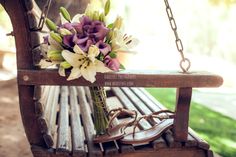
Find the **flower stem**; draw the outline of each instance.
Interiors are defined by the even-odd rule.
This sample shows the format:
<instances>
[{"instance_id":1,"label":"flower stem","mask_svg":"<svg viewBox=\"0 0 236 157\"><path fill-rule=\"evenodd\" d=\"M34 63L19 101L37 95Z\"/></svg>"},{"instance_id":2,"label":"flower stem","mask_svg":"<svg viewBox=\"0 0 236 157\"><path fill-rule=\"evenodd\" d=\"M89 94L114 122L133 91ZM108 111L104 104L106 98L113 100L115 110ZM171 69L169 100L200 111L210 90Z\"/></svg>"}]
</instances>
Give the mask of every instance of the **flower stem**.
<instances>
[{"instance_id":1,"label":"flower stem","mask_svg":"<svg viewBox=\"0 0 236 157\"><path fill-rule=\"evenodd\" d=\"M93 86L95 87L90 87L90 90L93 101L93 109L94 123L97 137L98 136L106 133L106 131L108 123L108 115L106 101L106 95L105 91L103 87Z\"/></svg>"}]
</instances>

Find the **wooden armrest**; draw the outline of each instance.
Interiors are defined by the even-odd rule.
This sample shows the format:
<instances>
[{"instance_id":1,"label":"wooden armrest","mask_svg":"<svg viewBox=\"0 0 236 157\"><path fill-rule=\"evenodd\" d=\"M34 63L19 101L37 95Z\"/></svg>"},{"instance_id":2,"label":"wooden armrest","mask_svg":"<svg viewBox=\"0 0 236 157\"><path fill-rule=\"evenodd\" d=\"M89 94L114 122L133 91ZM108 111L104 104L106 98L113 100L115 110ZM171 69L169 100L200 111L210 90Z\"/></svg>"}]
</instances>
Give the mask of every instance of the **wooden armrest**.
<instances>
[{"instance_id":1,"label":"wooden armrest","mask_svg":"<svg viewBox=\"0 0 236 157\"><path fill-rule=\"evenodd\" d=\"M206 72L193 72L185 74L179 72L167 71L126 71L107 73L103 74L101 73L97 73L96 78L96 83L92 84L81 77L81 78L71 81L67 81L65 77L61 77L56 69L52 70L24 70L18 69L18 80L19 84L24 85L66 85L89 86L100 86L123 87L165 87L172 88L195 87L217 87L223 84L223 79L221 76L213 74Z\"/></svg>"}]
</instances>

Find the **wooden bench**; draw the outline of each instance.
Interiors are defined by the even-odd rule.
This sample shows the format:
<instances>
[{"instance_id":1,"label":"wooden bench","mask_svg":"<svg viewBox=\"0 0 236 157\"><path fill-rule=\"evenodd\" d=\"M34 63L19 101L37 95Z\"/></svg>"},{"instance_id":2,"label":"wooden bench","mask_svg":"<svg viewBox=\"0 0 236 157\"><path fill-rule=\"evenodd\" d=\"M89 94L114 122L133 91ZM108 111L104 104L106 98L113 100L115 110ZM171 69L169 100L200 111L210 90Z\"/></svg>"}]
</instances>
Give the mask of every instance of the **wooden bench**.
<instances>
[{"instance_id":1,"label":"wooden bench","mask_svg":"<svg viewBox=\"0 0 236 157\"><path fill-rule=\"evenodd\" d=\"M41 47L43 31L38 31L37 28L40 15L39 9L33 0L0 0L0 2L4 7L10 16L13 26L16 43L17 53L18 84L20 108L25 131L33 153L34 157L73 156L142 156L180 157L178 156L191 157L212 157L213 155L207 143L196 135L188 126L190 101L191 103L192 88L207 87L217 87L221 85L223 80L220 76L202 72L185 73L173 72L148 71L144 72L132 71L125 71L117 73L98 74L96 84L91 84L81 78L73 81L66 81L66 79L58 75L57 70L43 70L38 68L38 63L42 55ZM121 106L128 109L134 109L138 111L139 116L163 109L165 108L143 89L138 87L155 87L176 88L176 104L174 124L173 129L166 132L161 137L146 145L138 146L118 144L118 147L113 143L104 144L104 151L92 143L92 138L94 134L93 118L91 114L91 97L88 91L88 86L108 86L107 91L109 109ZM157 122L143 120L139 127L140 130L149 128ZM123 120L131 117L120 117L115 121L118 123Z\"/></svg>"},{"instance_id":2,"label":"wooden bench","mask_svg":"<svg viewBox=\"0 0 236 157\"><path fill-rule=\"evenodd\" d=\"M202 139L198 137L194 131L189 128L186 141L182 142L176 141L174 135L174 131L170 130L165 133L159 138L149 144L140 146L119 144L119 150L112 141L111 143L104 144L104 152L101 151L98 145L94 145L92 141L95 132L93 122L91 96L88 87L76 86L37 86L34 98L36 100L35 105L35 114L37 115L42 138L43 138L48 148L32 145L32 151L35 156L52 156L60 154L70 156L85 156L89 153L89 156L113 156L117 155L128 156L142 156L146 155L151 156L160 156L164 157L177 155L178 156L212 156L212 152L209 148L209 145ZM142 88L128 87L108 87L106 91L108 96L107 101L109 110L119 107L123 107L132 110L137 110L139 116L147 114L164 109L166 108ZM138 129L147 129L154 125L157 122L142 120ZM118 123L130 117L120 117L115 121ZM133 131L131 129L126 132Z\"/></svg>"}]
</instances>

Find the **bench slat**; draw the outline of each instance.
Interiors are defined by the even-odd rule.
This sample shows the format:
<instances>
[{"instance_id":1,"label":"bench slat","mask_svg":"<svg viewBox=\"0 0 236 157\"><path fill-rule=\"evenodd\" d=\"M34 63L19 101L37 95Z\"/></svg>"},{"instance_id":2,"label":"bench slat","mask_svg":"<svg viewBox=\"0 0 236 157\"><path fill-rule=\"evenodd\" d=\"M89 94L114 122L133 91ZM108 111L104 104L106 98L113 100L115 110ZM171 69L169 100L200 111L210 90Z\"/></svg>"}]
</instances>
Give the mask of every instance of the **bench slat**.
<instances>
[{"instance_id":1,"label":"bench slat","mask_svg":"<svg viewBox=\"0 0 236 157\"><path fill-rule=\"evenodd\" d=\"M45 133L43 135L45 142L49 148L50 147L54 145L53 137L56 130L55 125L56 127L56 116L58 104L59 94L60 91L59 86L55 86L50 89L50 90L45 109L43 116L39 118L39 121L41 125L41 132Z\"/></svg>"},{"instance_id":2,"label":"bench slat","mask_svg":"<svg viewBox=\"0 0 236 157\"><path fill-rule=\"evenodd\" d=\"M52 87L48 87L48 90L47 95L46 93L44 98L44 94L40 100L41 104L43 104L43 109L44 109L43 114L40 118L39 116L38 122L39 120L39 125L42 133L46 133L48 131L49 123L49 119L51 108L51 103L53 100L53 94L55 90L55 86L50 86Z\"/></svg>"},{"instance_id":3,"label":"bench slat","mask_svg":"<svg viewBox=\"0 0 236 157\"><path fill-rule=\"evenodd\" d=\"M69 87L70 93L70 97L71 115L71 122L72 140L72 150L74 155L86 156L86 153L84 141L85 140L84 131L81 123L80 114L81 114L80 109L78 105L78 103L76 87Z\"/></svg>"},{"instance_id":4,"label":"bench slat","mask_svg":"<svg viewBox=\"0 0 236 157\"><path fill-rule=\"evenodd\" d=\"M89 104L91 112L93 112L93 103L92 98L89 87L84 87L85 92L87 100Z\"/></svg>"},{"instance_id":5,"label":"bench slat","mask_svg":"<svg viewBox=\"0 0 236 157\"><path fill-rule=\"evenodd\" d=\"M77 89L79 100L79 104L81 112L82 117L82 121L84 125L85 134L88 146L88 152L91 157L95 156L100 157L98 156L103 156L103 154L101 150L93 144L92 140L95 134L93 120L92 122L91 112L90 108L85 96L85 92L83 88L81 87L77 87Z\"/></svg>"},{"instance_id":6,"label":"bench slat","mask_svg":"<svg viewBox=\"0 0 236 157\"><path fill-rule=\"evenodd\" d=\"M69 93L68 91L68 87L64 86L61 87L61 88L60 105L59 103L60 108L59 113L59 124L58 133L57 148L57 152L68 152L69 154L69 146L71 141L68 139L70 139L69 132L69 112L68 97Z\"/></svg>"},{"instance_id":7,"label":"bench slat","mask_svg":"<svg viewBox=\"0 0 236 157\"><path fill-rule=\"evenodd\" d=\"M24 70L18 69L18 76L19 84L26 85L58 85L56 84L65 85L98 86L124 87L167 87L171 88L171 87L175 88L186 87L216 87L220 86L223 82L222 77L210 73L202 72L195 72L187 74L184 74L176 72L162 72L158 71L148 72L137 72L135 71L131 72L127 71L114 73L107 73L103 74L101 73L97 73L96 78L96 82L92 84L87 81L81 77L81 78L71 81L67 81L65 77L60 77L57 70ZM27 75L28 79L24 79ZM44 77L37 77L42 76Z\"/></svg>"}]
</instances>

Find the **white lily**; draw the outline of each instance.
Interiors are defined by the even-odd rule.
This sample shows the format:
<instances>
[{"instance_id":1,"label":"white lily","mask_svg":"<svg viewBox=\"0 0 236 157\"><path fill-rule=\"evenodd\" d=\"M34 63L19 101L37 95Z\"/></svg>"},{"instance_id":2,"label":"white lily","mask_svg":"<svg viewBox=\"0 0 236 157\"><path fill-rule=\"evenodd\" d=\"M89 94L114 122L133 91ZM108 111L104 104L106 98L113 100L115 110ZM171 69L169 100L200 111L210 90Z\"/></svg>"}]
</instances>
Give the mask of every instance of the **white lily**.
<instances>
[{"instance_id":1,"label":"white lily","mask_svg":"<svg viewBox=\"0 0 236 157\"><path fill-rule=\"evenodd\" d=\"M72 68L70 76L66 79L69 80L71 80L76 79L82 76L87 80L91 82L92 83L96 80L95 76L97 72L101 72L102 73L107 72L111 72L111 70L105 66L103 62L102 62L95 58L99 55L99 48L94 45L90 46L88 53L83 52L80 48L79 46L75 45L73 50L75 53L65 50L62 51L62 55L69 64L72 65L73 68Z\"/></svg>"},{"instance_id":2,"label":"white lily","mask_svg":"<svg viewBox=\"0 0 236 157\"><path fill-rule=\"evenodd\" d=\"M120 52L118 51L121 51L130 52L130 48L131 49L137 45L138 43L138 39L134 38L131 36L127 36L126 34L124 35L120 30L116 29L113 32L112 37L111 35L112 51Z\"/></svg>"}]
</instances>

